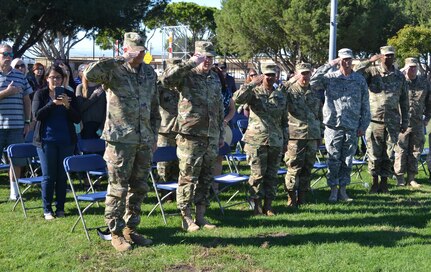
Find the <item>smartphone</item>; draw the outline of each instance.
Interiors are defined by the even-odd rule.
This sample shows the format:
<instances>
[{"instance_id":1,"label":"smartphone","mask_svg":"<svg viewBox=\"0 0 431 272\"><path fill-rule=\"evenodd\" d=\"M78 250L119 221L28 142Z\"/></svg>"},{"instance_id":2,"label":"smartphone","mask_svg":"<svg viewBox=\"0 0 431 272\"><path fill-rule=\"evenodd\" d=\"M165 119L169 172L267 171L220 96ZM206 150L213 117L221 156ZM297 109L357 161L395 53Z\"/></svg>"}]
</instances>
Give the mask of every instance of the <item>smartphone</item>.
<instances>
[{"instance_id":1,"label":"smartphone","mask_svg":"<svg viewBox=\"0 0 431 272\"><path fill-rule=\"evenodd\" d=\"M64 88L62 87L55 87L54 91L55 93L55 98L57 98L64 93Z\"/></svg>"}]
</instances>

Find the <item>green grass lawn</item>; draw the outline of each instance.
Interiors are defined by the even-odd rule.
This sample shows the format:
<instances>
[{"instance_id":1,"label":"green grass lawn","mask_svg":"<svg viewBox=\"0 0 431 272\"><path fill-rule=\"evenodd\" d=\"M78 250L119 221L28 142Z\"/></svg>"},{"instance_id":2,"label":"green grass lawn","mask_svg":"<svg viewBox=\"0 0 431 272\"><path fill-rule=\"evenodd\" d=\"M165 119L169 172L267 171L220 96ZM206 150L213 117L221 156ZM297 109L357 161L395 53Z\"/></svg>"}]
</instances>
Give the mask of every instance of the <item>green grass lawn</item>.
<instances>
[{"instance_id":1,"label":"green grass lawn","mask_svg":"<svg viewBox=\"0 0 431 272\"><path fill-rule=\"evenodd\" d=\"M94 230L90 232L92 243L88 242L80 223L75 232L71 234L70 229L77 215L72 197L69 193L65 217L47 223L43 218L41 209L30 210L26 220L19 205L16 211L11 211L13 202L1 202L0 207L0 271L416 271L431 271L431 225L430 206L431 186L425 173L420 170L418 181L424 185L417 191L409 187L396 187L391 179L390 195L369 195L362 184L350 185L348 192L355 200L351 203L328 204L329 189L325 188L317 189L309 198L310 203L297 210L286 208L286 195L280 185L278 200L274 202L277 216L269 218L263 216L253 217L246 204L229 208L223 217L214 201L208 212L209 219L220 227L215 230L204 230L193 233L186 233L180 230L180 219L178 215L168 217L168 225L164 225L159 211L147 219L147 214L155 201L155 194L151 192L142 207L143 214L139 231L154 240L154 246L137 248L125 253L117 253L109 243L100 239ZM94 208L86 217L88 225L103 225L103 206ZM0 178L0 200L6 200L9 195L8 177L3 174ZM31 194L26 206L37 206L41 204L39 192L35 190ZM166 204L167 212L176 213L175 204ZM369 175L363 170L363 177L369 182ZM318 188L326 183L322 179Z\"/></svg>"}]
</instances>

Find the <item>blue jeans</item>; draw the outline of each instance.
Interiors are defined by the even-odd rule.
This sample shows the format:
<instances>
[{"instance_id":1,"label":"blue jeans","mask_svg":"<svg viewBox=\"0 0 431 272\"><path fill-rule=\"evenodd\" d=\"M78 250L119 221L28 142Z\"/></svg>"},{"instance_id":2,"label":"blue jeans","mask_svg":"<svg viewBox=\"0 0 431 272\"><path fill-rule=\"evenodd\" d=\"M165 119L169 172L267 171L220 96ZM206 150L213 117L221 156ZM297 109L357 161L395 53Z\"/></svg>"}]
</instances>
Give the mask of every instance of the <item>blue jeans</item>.
<instances>
[{"instance_id":1,"label":"blue jeans","mask_svg":"<svg viewBox=\"0 0 431 272\"><path fill-rule=\"evenodd\" d=\"M63 165L63 161L65 157L73 155L75 145L68 145L52 143L43 143L41 148L38 147L37 150L41 165L42 173L45 177L45 178L41 185L42 187L42 197L44 213L52 213L52 206L51 208L55 189L56 201L56 211L64 211L64 205L66 197L67 181L67 177Z\"/></svg>"}]
</instances>

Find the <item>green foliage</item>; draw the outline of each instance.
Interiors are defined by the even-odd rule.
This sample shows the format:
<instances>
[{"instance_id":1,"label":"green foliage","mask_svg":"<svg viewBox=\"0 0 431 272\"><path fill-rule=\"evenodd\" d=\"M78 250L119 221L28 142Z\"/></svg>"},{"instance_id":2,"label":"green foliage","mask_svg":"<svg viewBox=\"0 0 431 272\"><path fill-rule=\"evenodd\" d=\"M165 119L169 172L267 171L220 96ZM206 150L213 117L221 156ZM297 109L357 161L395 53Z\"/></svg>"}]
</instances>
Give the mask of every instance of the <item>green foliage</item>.
<instances>
[{"instance_id":1,"label":"green foliage","mask_svg":"<svg viewBox=\"0 0 431 272\"><path fill-rule=\"evenodd\" d=\"M339 48L351 48L356 54L367 55L378 53L380 47L386 44L387 39L393 35L408 22L406 17L403 12L402 5L402 1L384 0L374 1L376 0L340 0L339 4L338 19L338 33L337 44Z\"/></svg>"},{"instance_id":2,"label":"green foliage","mask_svg":"<svg viewBox=\"0 0 431 272\"><path fill-rule=\"evenodd\" d=\"M212 40L214 36L216 25L214 21L214 14L217 10L216 8L212 7L201 6L197 4L189 2L179 2L177 3L172 3L168 4L163 12L158 16L151 16L144 20L144 25L150 29L160 28L164 26L174 26L183 25L187 27L191 34L191 38L189 42L191 46L190 52L194 50L194 42L198 40Z\"/></svg>"},{"instance_id":3,"label":"green foliage","mask_svg":"<svg viewBox=\"0 0 431 272\"><path fill-rule=\"evenodd\" d=\"M408 57L415 57L422 60L426 68L426 72L428 73L431 71L426 61L427 59L427 53L431 51L431 28L426 27L422 26L413 26L407 25L396 33L397 34L388 40L388 44L389 44L395 47L397 51L397 58L401 60L399 64L402 66L404 65L404 59Z\"/></svg>"},{"instance_id":4,"label":"green foliage","mask_svg":"<svg viewBox=\"0 0 431 272\"><path fill-rule=\"evenodd\" d=\"M61 1L41 0L36 1L24 0L4 0L1 5L0 14L0 18L2 18L2 26L0 29L0 41L13 41L13 49L17 56L21 56L29 48L37 42L41 40L42 35L47 31L60 32L65 35L72 33L76 33L76 29L91 30L115 29L119 28L126 29L138 29L141 21L143 17L152 15L152 13L159 11L159 6L165 4L166 0L125 0L121 1L113 0L95 0L91 1L83 0L65 0Z\"/></svg>"}]
</instances>

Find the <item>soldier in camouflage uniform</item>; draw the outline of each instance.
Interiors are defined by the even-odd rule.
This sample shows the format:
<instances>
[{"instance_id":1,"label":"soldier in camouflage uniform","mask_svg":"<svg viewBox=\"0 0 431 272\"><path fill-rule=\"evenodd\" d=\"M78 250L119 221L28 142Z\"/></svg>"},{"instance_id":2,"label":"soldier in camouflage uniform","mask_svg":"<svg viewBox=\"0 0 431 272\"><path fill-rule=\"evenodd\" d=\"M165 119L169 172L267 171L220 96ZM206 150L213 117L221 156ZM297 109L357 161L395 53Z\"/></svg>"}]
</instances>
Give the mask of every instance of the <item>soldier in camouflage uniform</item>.
<instances>
[{"instance_id":1,"label":"soldier in camouflage uniform","mask_svg":"<svg viewBox=\"0 0 431 272\"><path fill-rule=\"evenodd\" d=\"M346 193L346 187L350 182L350 176L352 168L352 159L356 152L358 141L358 137L363 135L370 122L370 114L369 97L366 83L364 78L359 74L352 70L352 63L353 55L351 49L343 48L338 51L338 58L325 65L318 68L311 80L311 84L313 88L324 89L325 102L323 108L323 122L325 126L324 136L325 144L328 154L328 170L327 181L332 190L328 201L333 202L338 200L347 201L353 201ZM333 67L338 64L340 68L334 72L327 72Z\"/></svg>"},{"instance_id":2,"label":"soldier in camouflage uniform","mask_svg":"<svg viewBox=\"0 0 431 272\"><path fill-rule=\"evenodd\" d=\"M288 171L285 177L285 183L289 198L288 205L293 206L299 205L305 203L305 193L310 189L311 171L315 161L318 143L321 138L322 110L319 94L310 89L311 65L307 63L301 63L296 66L296 82L290 85L287 91L288 121L289 123L289 138L287 150L285 154L285 161Z\"/></svg>"},{"instance_id":3,"label":"soldier in camouflage uniform","mask_svg":"<svg viewBox=\"0 0 431 272\"><path fill-rule=\"evenodd\" d=\"M368 84L369 88L371 115L371 122L366 132L368 161L368 169L374 181L369 193L389 193L388 189L387 178L393 175L393 154L395 145L398 140L398 135L400 131L405 132L408 125L408 109L409 105L408 98L407 86L404 75L400 71L394 67L395 55L395 49L391 46L384 46L380 48L381 54L372 57L370 60L359 63L354 69L363 74ZM373 67L371 63L381 58L381 64ZM381 177L379 185L379 176Z\"/></svg>"},{"instance_id":4,"label":"soldier in camouflage uniform","mask_svg":"<svg viewBox=\"0 0 431 272\"><path fill-rule=\"evenodd\" d=\"M175 88L171 89L166 88L162 86L160 81L158 85L159 94L159 98L160 104L159 106L161 118L161 123L158 136L157 146L161 147L172 146L176 147L176 138L177 133L173 132L172 130L174 126L177 114L178 114L178 107L179 93ZM158 162L157 167L157 172L159 176L159 179L166 182L169 181L177 180L179 174L178 161L171 161L169 162ZM179 64L182 61L179 59L168 59L168 65Z\"/></svg>"},{"instance_id":5,"label":"soldier in camouflage uniform","mask_svg":"<svg viewBox=\"0 0 431 272\"><path fill-rule=\"evenodd\" d=\"M195 45L195 55L187 61L168 68L164 73L161 79L163 85L167 88L177 88L180 94L178 108L178 113L173 130L178 133L177 138L177 152L180 170L177 193L177 205L181 212L183 229L191 232L203 228L214 229L215 225L210 224L204 217L206 209L209 204L209 190L214 178L212 174L219 147L223 145L223 108L221 92L221 85L218 75L211 70L215 54L212 42L202 41L197 41ZM192 220L191 207L194 202L196 209L196 221Z\"/></svg>"},{"instance_id":6,"label":"soldier in camouflage uniform","mask_svg":"<svg viewBox=\"0 0 431 272\"><path fill-rule=\"evenodd\" d=\"M275 215L272 209L272 202L276 195L277 176L277 172L279 168L283 149L287 144L288 137L287 104L285 90L283 86L278 89L273 88L276 78L276 65L266 64L262 70L263 74L256 77L249 83L242 86L233 96L234 101L239 104L248 104L250 111L248 127L243 138L245 145L244 149L247 155L247 159L251 169L251 173L249 181L250 189L250 196L254 203L254 215L265 214L269 216ZM262 209L262 199L264 199L264 206Z\"/></svg>"},{"instance_id":7,"label":"soldier in camouflage uniform","mask_svg":"<svg viewBox=\"0 0 431 272\"><path fill-rule=\"evenodd\" d=\"M425 115L425 123L427 123L431 116L431 103L430 86L428 80L424 77L417 74L419 63L416 58L408 58L404 60L406 68L404 72L408 87L409 101L409 116L410 114L408 129L404 132L399 134L398 142L395 148L395 152L394 171L396 175L398 186L405 186L404 174L407 172L407 181L412 187L417 188L421 186L415 181L415 177L418 172L418 161L419 157L422 152L425 141L424 134L424 126L423 115Z\"/></svg>"},{"instance_id":8,"label":"soldier in camouflage uniform","mask_svg":"<svg viewBox=\"0 0 431 272\"><path fill-rule=\"evenodd\" d=\"M145 52L144 39L138 33L130 32L125 34L124 43L124 53L122 57L104 59L89 65L83 73L89 81L105 84L107 88L107 117L102 135L102 139L106 140L107 145L104 157L107 163L109 178L109 182L106 199L105 218L112 235L112 245L119 251L131 250L131 243L139 245L150 245L152 241L142 236L135 230L140 222L141 203L148 190L147 180L152 160L152 151L156 147L157 133L160 123L159 106L157 88L157 76L152 67L142 62Z\"/></svg>"}]
</instances>

